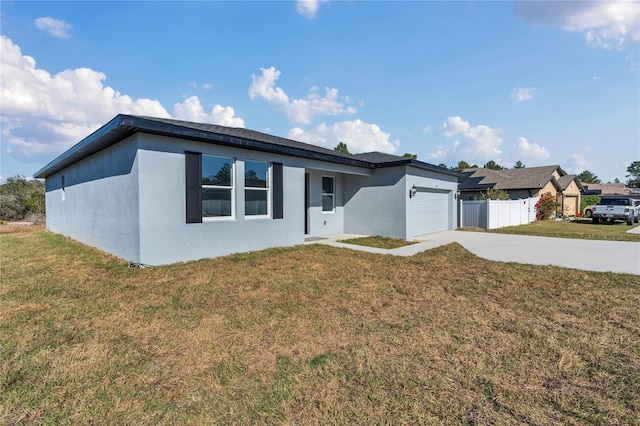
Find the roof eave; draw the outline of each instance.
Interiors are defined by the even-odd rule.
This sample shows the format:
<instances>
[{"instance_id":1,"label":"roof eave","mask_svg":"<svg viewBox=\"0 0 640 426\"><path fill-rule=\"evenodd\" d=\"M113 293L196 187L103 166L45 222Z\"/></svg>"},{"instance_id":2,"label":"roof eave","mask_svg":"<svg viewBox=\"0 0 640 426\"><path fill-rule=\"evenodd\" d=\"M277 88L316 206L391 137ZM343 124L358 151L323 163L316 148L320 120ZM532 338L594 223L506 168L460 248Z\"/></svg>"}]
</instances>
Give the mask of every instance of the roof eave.
<instances>
[{"instance_id":1,"label":"roof eave","mask_svg":"<svg viewBox=\"0 0 640 426\"><path fill-rule=\"evenodd\" d=\"M358 167L369 168L373 167L372 163L352 158L348 158L315 152L294 147L288 147L250 139L172 125L134 116L119 114L101 128L94 132L39 170L32 176L36 178L45 178L84 158L120 141L137 132L194 140L209 143L213 142L223 145L283 154L291 156L330 162Z\"/></svg>"},{"instance_id":2,"label":"roof eave","mask_svg":"<svg viewBox=\"0 0 640 426\"><path fill-rule=\"evenodd\" d=\"M119 114L103 126L79 142L36 172L33 176L35 178L44 178L74 163L87 156L107 147L108 146L121 140L126 136L122 137L118 136L117 141L112 141L108 140L107 136L120 127L122 123L123 115ZM103 145L96 148L96 143L101 140L104 140ZM130 131L129 135L134 133Z\"/></svg>"}]
</instances>

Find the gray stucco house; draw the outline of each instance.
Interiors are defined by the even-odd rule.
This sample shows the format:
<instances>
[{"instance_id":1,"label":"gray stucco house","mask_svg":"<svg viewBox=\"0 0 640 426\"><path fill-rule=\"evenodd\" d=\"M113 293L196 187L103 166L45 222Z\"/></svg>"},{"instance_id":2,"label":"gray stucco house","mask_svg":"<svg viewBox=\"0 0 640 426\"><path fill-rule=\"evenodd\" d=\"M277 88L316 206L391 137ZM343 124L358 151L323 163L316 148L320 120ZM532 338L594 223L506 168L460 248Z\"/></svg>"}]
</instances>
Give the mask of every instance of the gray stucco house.
<instances>
[{"instance_id":1,"label":"gray stucco house","mask_svg":"<svg viewBox=\"0 0 640 426\"><path fill-rule=\"evenodd\" d=\"M455 228L456 222L458 173L412 159L376 152L351 155L246 129L131 115L119 115L37 172L33 177L46 179L47 228L135 263L157 265L303 243L306 237L342 233L377 235L411 240L417 235Z\"/></svg>"}]
</instances>

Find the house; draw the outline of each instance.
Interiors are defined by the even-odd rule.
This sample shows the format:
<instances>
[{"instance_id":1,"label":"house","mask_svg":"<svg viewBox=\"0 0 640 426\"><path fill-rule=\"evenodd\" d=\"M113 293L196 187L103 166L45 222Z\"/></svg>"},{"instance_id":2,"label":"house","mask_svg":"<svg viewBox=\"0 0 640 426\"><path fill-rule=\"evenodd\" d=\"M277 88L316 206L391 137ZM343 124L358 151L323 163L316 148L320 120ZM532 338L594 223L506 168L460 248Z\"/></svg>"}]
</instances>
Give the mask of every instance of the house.
<instances>
[{"instance_id":1,"label":"house","mask_svg":"<svg viewBox=\"0 0 640 426\"><path fill-rule=\"evenodd\" d=\"M35 173L34 177L46 179L47 228L135 263L157 265L303 243L306 238L341 233L368 234L412 240L417 235L455 228L457 212L456 195L459 173L412 159L376 152L352 155L246 129L131 115L119 115Z\"/></svg>"},{"instance_id":2,"label":"house","mask_svg":"<svg viewBox=\"0 0 640 426\"><path fill-rule=\"evenodd\" d=\"M623 195L631 196L638 195L638 188L629 188L623 183L602 183L598 184L581 182L584 189L583 195Z\"/></svg>"},{"instance_id":3,"label":"house","mask_svg":"<svg viewBox=\"0 0 640 426\"><path fill-rule=\"evenodd\" d=\"M580 201L582 186L576 175L568 175L557 165L498 170L479 168L472 168L461 170L464 177L459 184L460 198L464 200L480 199L482 193L490 189L503 190L508 193L510 199L519 199L531 197L537 197L545 193L550 193L555 196L559 206L558 214L569 216L575 216L580 210Z\"/></svg>"}]
</instances>

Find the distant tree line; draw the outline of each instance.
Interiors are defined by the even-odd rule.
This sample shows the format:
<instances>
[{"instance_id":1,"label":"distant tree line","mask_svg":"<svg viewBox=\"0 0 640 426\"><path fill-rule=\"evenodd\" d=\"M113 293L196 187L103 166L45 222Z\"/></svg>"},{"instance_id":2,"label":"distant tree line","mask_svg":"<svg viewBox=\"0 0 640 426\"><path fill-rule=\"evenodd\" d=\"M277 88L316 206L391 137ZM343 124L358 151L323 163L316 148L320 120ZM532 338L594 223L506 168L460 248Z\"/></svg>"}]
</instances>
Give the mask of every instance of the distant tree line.
<instances>
[{"instance_id":1,"label":"distant tree line","mask_svg":"<svg viewBox=\"0 0 640 426\"><path fill-rule=\"evenodd\" d=\"M17 175L8 178L5 184L0 185L0 220L9 221L22 220L28 218L37 222L44 219L45 209L45 185L43 181L37 180L28 180L23 176Z\"/></svg>"}]
</instances>

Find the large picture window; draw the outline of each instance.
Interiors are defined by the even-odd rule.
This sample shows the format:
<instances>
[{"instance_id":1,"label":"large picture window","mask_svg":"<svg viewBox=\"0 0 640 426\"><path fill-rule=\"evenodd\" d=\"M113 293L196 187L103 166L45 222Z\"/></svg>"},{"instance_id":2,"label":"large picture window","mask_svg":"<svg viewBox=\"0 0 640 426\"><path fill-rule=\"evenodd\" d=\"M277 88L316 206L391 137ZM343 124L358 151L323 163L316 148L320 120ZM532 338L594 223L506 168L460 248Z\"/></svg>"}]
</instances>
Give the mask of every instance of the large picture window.
<instances>
[{"instance_id":1,"label":"large picture window","mask_svg":"<svg viewBox=\"0 0 640 426\"><path fill-rule=\"evenodd\" d=\"M335 208L335 181L334 177L322 176L322 212L333 212Z\"/></svg>"},{"instance_id":2,"label":"large picture window","mask_svg":"<svg viewBox=\"0 0 640 426\"><path fill-rule=\"evenodd\" d=\"M187 151L185 155L185 202L186 224L201 223L205 220L212 221L218 218L235 218L235 189L243 186L235 183L235 159L208 155ZM283 191L284 180L283 164L275 162L271 163L263 162L245 161L245 209L247 216L259 217L264 216L276 219L284 219L284 205L285 197Z\"/></svg>"},{"instance_id":3,"label":"large picture window","mask_svg":"<svg viewBox=\"0 0 640 426\"><path fill-rule=\"evenodd\" d=\"M245 216L265 216L269 215L269 192L270 188L269 169L269 163L250 161L245 161Z\"/></svg>"},{"instance_id":4,"label":"large picture window","mask_svg":"<svg viewBox=\"0 0 640 426\"><path fill-rule=\"evenodd\" d=\"M206 155L202 155L202 218L229 217L233 216L233 188L234 184L233 173L233 158L218 157Z\"/></svg>"}]
</instances>

